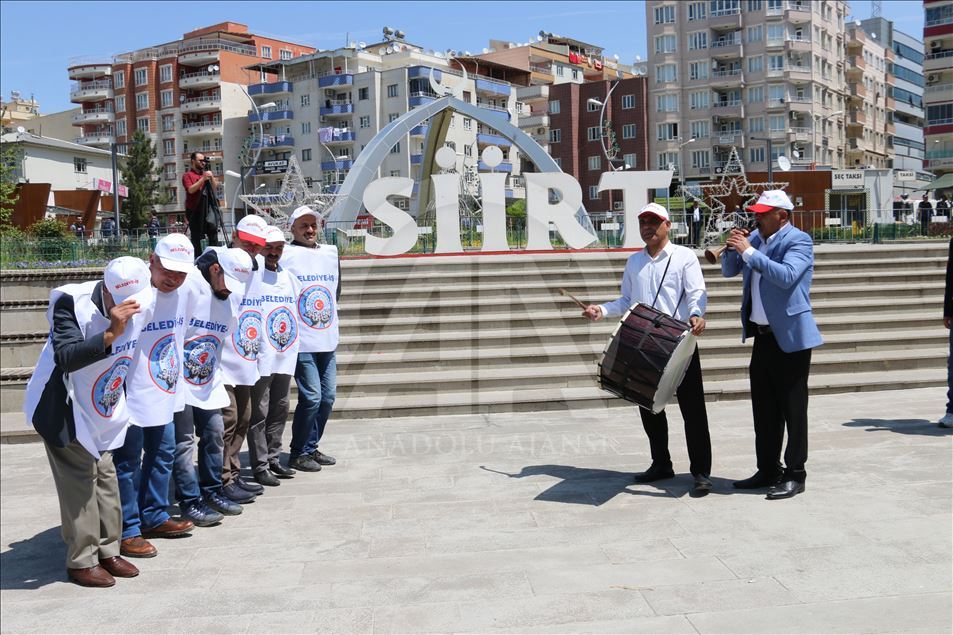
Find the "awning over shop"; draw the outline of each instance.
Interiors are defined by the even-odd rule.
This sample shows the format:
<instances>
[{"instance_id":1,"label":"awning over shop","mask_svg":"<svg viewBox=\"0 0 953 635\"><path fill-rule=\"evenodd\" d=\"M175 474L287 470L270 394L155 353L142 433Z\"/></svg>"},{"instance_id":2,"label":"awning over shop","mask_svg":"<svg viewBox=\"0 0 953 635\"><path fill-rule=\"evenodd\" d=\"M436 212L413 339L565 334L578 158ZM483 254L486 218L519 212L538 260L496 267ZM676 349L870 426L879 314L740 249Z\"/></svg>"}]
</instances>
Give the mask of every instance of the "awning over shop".
<instances>
[{"instance_id":1,"label":"awning over shop","mask_svg":"<svg viewBox=\"0 0 953 635\"><path fill-rule=\"evenodd\" d=\"M934 190L940 190L953 189L953 173L947 173L929 184L920 189L927 191Z\"/></svg>"}]
</instances>

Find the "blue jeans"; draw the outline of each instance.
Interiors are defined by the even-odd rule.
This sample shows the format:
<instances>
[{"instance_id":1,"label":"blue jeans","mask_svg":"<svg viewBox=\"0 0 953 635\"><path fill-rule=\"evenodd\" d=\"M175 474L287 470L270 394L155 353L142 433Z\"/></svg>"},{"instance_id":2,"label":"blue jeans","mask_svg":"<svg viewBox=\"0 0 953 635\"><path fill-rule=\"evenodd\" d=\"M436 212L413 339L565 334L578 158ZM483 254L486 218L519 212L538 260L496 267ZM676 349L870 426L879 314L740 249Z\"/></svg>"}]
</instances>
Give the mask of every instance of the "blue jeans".
<instances>
[{"instance_id":1,"label":"blue jeans","mask_svg":"<svg viewBox=\"0 0 953 635\"><path fill-rule=\"evenodd\" d=\"M187 406L183 411L175 414L175 456L173 473L176 490L176 495L181 507L186 506L213 492L217 492L221 487L224 443L223 439L224 425L221 410L206 410L196 407ZM196 436L198 437L198 472L193 462L193 449Z\"/></svg>"},{"instance_id":2,"label":"blue jeans","mask_svg":"<svg viewBox=\"0 0 953 635\"><path fill-rule=\"evenodd\" d=\"M173 422L163 425L143 428L133 425L129 426L123 446L113 451L113 458L116 469L122 507L123 539L141 535L143 527L150 529L157 527L170 518L166 510L169 504L168 498L169 482L172 471L175 446L175 430Z\"/></svg>"},{"instance_id":3,"label":"blue jeans","mask_svg":"<svg viewBox=\"0 0 953 635\"><path fill-rule=\"evenodd\" d=\"M298 390L297 402L293 417L290 451L291 459L314 452L317 448L332 410L336 394L336 359L334 351L314 353L299 353L295 373L295 378Z\"/></svg>"}]
</instances>

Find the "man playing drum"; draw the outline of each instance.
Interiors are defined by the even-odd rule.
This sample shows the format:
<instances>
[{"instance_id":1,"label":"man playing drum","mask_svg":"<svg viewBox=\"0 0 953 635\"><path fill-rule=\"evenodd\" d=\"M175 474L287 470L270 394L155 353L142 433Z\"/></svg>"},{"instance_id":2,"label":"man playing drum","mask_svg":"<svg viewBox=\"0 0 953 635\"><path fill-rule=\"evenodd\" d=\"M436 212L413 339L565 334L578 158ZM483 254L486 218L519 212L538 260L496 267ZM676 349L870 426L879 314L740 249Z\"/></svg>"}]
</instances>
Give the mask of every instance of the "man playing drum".
<instances>
[{"instance_id":1,"label":"man playing drum","mask_svg":"<svg viewBox=\"0 0 953 635\"><path fill-rule=\"evenodd\" d=\"M594 321L621 315L637 301L690 324L693 335L700 335L705 329L704 311L708 300L703 276L697 256L692 250L669 242L668 235L671 225L667 210L661 205L650 203L639 212L639 229L646 248L630 256L626 264L621 285L621 297L604 305L589 305L582 316ZM704 496L710 491L711 447L699 354L696 346L684 378L676 392L680 410L683 417L691 472L694 478L693 496ZM648 483L673 477L674 473L668 446L668 426L664 410L656 414L645 408L639 408L643 425L650 442L652 463L648 470L635 476L636 483Z\"/></svg>"}]
</instances>

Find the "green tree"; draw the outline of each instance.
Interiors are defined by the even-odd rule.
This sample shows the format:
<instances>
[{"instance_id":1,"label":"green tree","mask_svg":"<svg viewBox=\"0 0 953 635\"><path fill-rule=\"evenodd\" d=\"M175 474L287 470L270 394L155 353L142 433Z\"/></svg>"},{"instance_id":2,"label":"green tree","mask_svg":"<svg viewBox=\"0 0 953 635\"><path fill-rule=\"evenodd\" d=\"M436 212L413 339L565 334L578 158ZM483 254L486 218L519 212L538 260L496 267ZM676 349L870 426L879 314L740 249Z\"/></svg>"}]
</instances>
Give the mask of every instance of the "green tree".
<instances>
[{"instance_id":1,"label":"green tree","mask_svg":"<svg viewBox=\"0 0 953 635\"><path fill-rule=\"evenodd\" d=\"M128 190L128 196L121 206L121 216L126 228L139 228L144 227L155 206L169 202L169 197L160 190L161 167L155 166L156 149L149 138L140 130L136 130L131 139L127 156L121 162L121 170L124 183Z\"/></svg>"},{"instance_id":2,"label":"green tree","mask_svg":"<svg viewBox=\"0 0 953 635\"><path fill-rule=\"evenodd\" d=\"M22 149L19 143L0 143L0 231L7 231L10 227L11 217L19 195L17 189L17 181L20 174L20 169L22 158Z\"/></svg>"},{"instance_id":3,"label":"green tree","mask_svg":"<svg viewBox=\"0 0 953 635\"><path fill-rule=\"evenodd\" d=\"M506 211L507 217L522 218L526 217L526 199L517 199L507 206Z\"/></svg>"}]
</instances>

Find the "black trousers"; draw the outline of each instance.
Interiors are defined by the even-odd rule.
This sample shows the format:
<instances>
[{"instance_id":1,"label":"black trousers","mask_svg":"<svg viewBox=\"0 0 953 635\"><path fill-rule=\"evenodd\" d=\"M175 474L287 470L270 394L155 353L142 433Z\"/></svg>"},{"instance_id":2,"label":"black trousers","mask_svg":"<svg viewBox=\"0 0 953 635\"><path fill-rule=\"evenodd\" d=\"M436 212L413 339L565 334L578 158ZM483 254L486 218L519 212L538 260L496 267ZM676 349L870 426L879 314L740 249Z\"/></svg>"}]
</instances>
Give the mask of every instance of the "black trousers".
<instances>
[{"instance_id":1,"label":"black trousers","mask_svg":"<svg viewBox=\"0 0 953 635\"><path fill-rule=\"evenodd\" d=\"M780 460L785 427L789 438L784 454L784 461L788 475L802 481L806 475L805 466L808 448L808 424L807 420L808 400L808 381L812 349L786 353L781 349L772 333L756 334L749 371L758 470L767 473L781 471Z\"/></svg>"},{"instance_id":2,"label":"black trousers","mask_svg":"<svg viewBox=\"0 0 953 635\"><path fill-rule=\"evenodd\" d=\"M697 345L683 380L677 389L676 396L684 422L687 447L690 463L690 470L693 475L711 475L711 445L699 353ZM639 408L643 426L649 439L652 458L652 463L671 464L671 458L668 448L668 426L665 411L655 414L643 408Z\"/></svg>"},{"instance_id":3,"label":"black trousers","mask_svg":"<svg viewBox=\"0 0 953 635\"><path fill-rule=\"evenodd\" d=\"M218 246L218 228L214 225L206 221L205 212L201 209L188 211L189 229L190 239L194 248L194 252L196 259L203 251L201 244L202 239L206 237L207 246Z\"/></svg>"}]
</instances>

